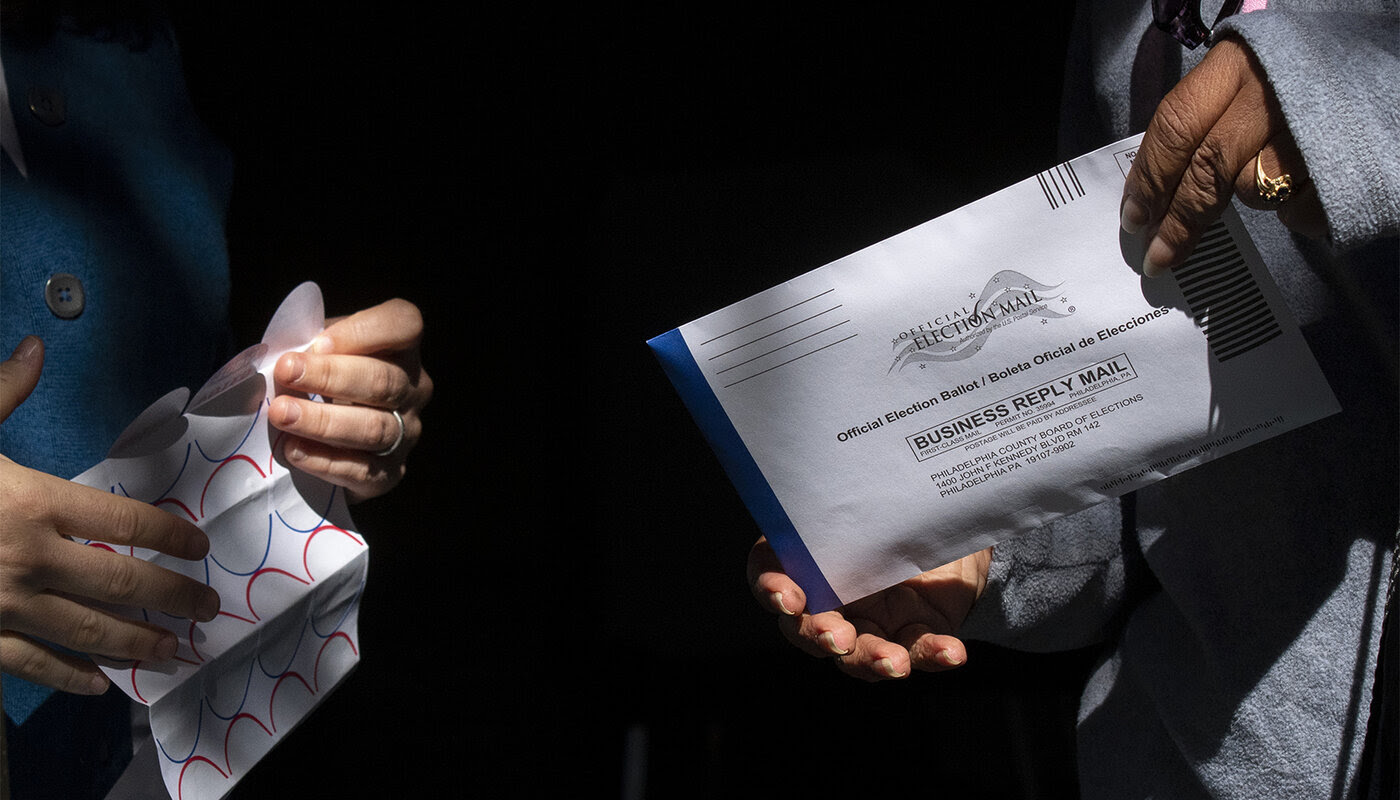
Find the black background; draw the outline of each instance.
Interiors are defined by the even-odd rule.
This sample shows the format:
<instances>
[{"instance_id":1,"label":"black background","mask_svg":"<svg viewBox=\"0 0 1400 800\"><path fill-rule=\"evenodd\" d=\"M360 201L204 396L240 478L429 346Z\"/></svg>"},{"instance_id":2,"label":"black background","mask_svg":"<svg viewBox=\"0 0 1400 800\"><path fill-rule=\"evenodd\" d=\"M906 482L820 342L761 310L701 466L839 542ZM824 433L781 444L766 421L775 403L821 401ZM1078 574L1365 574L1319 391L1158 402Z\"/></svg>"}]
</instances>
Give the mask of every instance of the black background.
<instances>
[{"instance_id":1,"label":"black background","mask_svg":"<svg viewBox=\"0 0 1400 800\"><path fill-rule=\"evenodd\" d=\"M381 4L326 13L303 4L196 4L177 11L192 90L205 121L234 149L237 169L230 235L239 344L255 341L279 300L303 279L320 283L332 315L402 295L425 312L424 362L437 387L405 483L353 512L372 545L370 583L361 614L362 663L345 684L241 784L237 797L364 796L368 786L419 796L754 797L915 792L996 798L1061 796L1073 788L1073 712L1088 654L1025 655L973 643L965 669L881 686L856 682L790 648L747 592L742 565L757 531L643 342L648 338L1017 181L1056 163L1057 104L1070 15L1046 9L1015 19L933 3L902 14L780 4L758 10L610 8L568 18L540 9L465 12L459 19Z\"/></svg>"}]
</instances>

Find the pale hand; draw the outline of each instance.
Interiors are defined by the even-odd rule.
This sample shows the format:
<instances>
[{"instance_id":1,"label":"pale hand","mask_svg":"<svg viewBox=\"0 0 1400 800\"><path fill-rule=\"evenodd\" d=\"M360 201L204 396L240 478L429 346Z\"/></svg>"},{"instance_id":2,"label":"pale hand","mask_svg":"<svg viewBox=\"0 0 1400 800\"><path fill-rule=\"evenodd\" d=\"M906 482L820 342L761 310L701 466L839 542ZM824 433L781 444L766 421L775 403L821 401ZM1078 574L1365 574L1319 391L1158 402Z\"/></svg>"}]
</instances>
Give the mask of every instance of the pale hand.
<instances>
[{"instance_id":1,"label":"pale hand","mask_svg":"<svg viewBox=\"0 0 1400 800\"><path fill-rule=\"evenodd\" d=\"M209 552L209 540L199 528L149 504L84 486L28 468L0 455L0 671L63 691L94 695L105 691L110 682L91 660L59 651L39 641L44 640L78 652L139 661L163 661L176 654L177 638L164 628L113 614L98 606L112 604L148 609L200 621L212 620L219 611L219 595L210 587L141 559L80 543L87 540L151 549L182 559L200 560ZM28 336L0 366L0 424L29 396L40 377L44 355L41 341Z\"/></svg>"},{"instance_id":2,"label":"pale hand","mask_svg":"<svg viewBox=\"0 0 1400 800\"><path fill-rule=\"evenodd\" d=\"M353 501L384 495L404 478L408 456L424 431L420 412L432 397L433 383L419 360L424 321L418 308L407 300L395 299L331 322L305 353L288 353L280 358L273 372L279 392L270 406L269 421L275 428L289 434L279 446L288 464L347 489ZM306 398L316 394L328 402L314 402ZM401 439L399 422L392 412L397 411L403 422Z\"/></svg>"}]
</instances>

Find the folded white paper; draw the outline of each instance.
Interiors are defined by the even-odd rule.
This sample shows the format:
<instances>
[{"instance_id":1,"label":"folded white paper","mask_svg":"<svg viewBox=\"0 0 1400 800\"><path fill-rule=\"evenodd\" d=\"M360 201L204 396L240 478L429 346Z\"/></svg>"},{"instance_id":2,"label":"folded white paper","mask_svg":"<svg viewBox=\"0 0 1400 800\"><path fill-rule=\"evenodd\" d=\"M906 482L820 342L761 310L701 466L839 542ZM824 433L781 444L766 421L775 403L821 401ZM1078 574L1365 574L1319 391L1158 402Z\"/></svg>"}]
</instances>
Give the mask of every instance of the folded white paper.
<instances>
[{"instance_id":1,"label":"folded white paper","mask_svg":"<svg viewBox=\"0 0 1400 800\"><path fill-rule=\"evenodd\" d=\"M266 409L275 391L270 372L283 352L305 350L324 325L322 294L314 283L296 288L278 308L261 342L230 361L192 397L186 388L172 391L133 421L111 449L107 459L75 478L76 482L149 502L198 525L210 539L210 554L200 562L185 561L144 549L87 543L142 558L212 586L220 593L221 609L216 618L203 624L143 609L113 609L169 629L180 639L176 657L164 663L100 661L106 675L134 700L149 707L149 721L164 782L171 799L221 798L346 676L359 661L358 608L367 573L368 548L353 526L342 490L304 473L289 471L277 458L279 433L267 424Z\"/></svg>"},{"instance_id":2,"label":"folded white paper","mask_svg":"<svg viewBox=\"0 0 1400 800\"><path fill-rule=\"evenodd\" d=\"M1134 137L1066 163L649 341L788 573L804 588L813 611L835 608L1047 522L1334 413L1338 405L1237 216L1229 209L1174 275L1149 281L1128 265L1141 264L1142 244L1121 233L1118 222L1122 185L1139 139Z\"/></svg>"}]
</instances>

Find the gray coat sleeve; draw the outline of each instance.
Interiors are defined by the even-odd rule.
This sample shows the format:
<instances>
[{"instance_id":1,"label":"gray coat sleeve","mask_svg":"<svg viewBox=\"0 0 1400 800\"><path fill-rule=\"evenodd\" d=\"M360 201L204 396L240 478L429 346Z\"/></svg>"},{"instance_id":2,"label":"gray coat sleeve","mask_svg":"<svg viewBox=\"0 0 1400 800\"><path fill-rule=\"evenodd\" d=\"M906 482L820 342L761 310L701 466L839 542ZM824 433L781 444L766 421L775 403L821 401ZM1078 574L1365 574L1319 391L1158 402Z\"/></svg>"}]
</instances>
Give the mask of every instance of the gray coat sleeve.
<instances>
[{"instance_id":1,"label":"gray coat sleeve","mask_svg":"<svg viewBox=\"0 0 1400 800\"><path fill-rule=\"evenodd\" d=\"M1273 11L1269 10L1227 18L1217 30L1217 36L1232 34L1241 38L1258 59L1280 103L1283 116L1300 149L1327 216L1331 244L1346 249L1400 233L1400 93L1400 14Z\"/></svg>"},{"instance_id":2,"label":"gray coat sleeve","mask_svg":"<svg viewBox=\"0 0 1400 800\"><path fill-rule=\"evenodd\" d=\"M959 632L962 637L1031 652L1055 652L1096 644L1109 638L1117 628L1129 589L1146 575L1131 535L1125 536L1123 507L1118 500L1109 500L1076 514L1055 520L1039 529L996 545L986 588Z\"/></svg>"}]
</instances>

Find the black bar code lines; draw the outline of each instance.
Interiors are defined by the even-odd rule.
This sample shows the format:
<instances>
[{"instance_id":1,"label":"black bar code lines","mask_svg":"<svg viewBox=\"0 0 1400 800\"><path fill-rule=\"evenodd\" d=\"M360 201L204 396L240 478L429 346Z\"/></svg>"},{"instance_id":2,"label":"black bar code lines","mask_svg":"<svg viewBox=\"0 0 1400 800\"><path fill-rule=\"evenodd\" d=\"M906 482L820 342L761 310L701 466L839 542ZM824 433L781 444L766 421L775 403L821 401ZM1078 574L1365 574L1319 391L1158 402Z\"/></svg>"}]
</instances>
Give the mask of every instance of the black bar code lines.
<instances>
[{"instance_id":1,"label":"black bar code lines","mask_svg":"<svg viewBox=\"0 0 1400 800\"><path fill-rule=\"evenodd\" d=\"M842 304L829 297L835 290L827 290L787 307L747 322L701 343L700 348L707 351L719 347L724 348L718 352L705 352L705 359L714 369L714 375L724 381L723 388L728 388L784 367L855 338L857 334L850 327L851 320L842 314Z\"/></svg>"},{"instance_id":2,"label":"black bar code lines","mask_svg":"<svg viewBox=\"0 0 1400 800\"><path fill-rule=\"evenodd\" d=\"M1070 162L1066 162L1052 169L1037 174L1037 180L1052 211L1086 194Z\"/></svg>"},{"instance_id":3,"label":"black bar code lines","mask_svg":"<svg viewBox=\"0 0 1400 800\"><path fill-rule=\"evenodd\" d=\"M1216 222L1204 235L1190 258L1174 273L1196 321L1200 325L1217 360L1223 362L1243 354L1281 335L1282 331L1224 223Z\"/></svg>"}]
</instances>

